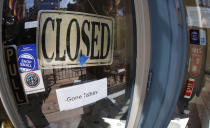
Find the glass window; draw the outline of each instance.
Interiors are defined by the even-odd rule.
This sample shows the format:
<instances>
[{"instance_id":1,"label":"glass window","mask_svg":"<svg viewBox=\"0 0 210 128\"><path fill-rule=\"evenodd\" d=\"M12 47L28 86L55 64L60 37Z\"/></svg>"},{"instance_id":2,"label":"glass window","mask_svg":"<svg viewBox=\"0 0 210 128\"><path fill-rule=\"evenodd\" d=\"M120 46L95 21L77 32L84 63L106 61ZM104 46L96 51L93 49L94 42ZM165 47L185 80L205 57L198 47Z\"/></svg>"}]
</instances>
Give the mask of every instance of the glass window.
<instances>
[{"instance_id":1,"label":"glass window","mask_svg":"<svg viewBox=\"0 0 210 128\"><path fill-rule=\"evenodd\" d=\"M36 53L39 66L36 70L40 70L44 85L44 91L29 94L25 94L28 103L17 104L19 112L24 122L27 127L63 127L96 128L110 126L107 122L110 118L120 120L124 125L126 120L128 112L128 106L130 102L131 89L134 78L134 66L135 60L134 56L133 25L132 5L130 0L4 0L2 30L3 44L5 48L13 45L17 48L31 44L36 44ZM107 88L108 96L95 102L76 108L70 110L60 111L56 90L80 85L103 79L107 77ZM30 76L29 83L31 86L36 79L35 76ZM89 58L86 62L81 60L83 56ZM19 66L20 77L22 77L23 72ZM10 79L11 86L13 81ZM25 68L24 72L28 72ZM26 84L22 81L22 85ZM14 93L14 97L18 97ZM17 56L16 61L19 61ZM108 58L107 60L103 58Z\"/></svg>"}]
</instances>

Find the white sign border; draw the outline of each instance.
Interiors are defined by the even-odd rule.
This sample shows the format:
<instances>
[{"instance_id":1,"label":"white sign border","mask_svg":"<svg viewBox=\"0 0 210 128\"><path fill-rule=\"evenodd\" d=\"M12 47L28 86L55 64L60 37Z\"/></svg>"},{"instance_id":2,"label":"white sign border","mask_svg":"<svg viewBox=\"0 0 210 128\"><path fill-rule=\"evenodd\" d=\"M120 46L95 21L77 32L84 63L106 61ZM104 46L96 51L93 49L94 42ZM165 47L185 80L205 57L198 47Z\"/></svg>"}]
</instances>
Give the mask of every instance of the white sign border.
<instances>
[{"instance_id":1,"label":"white sign border","mask_svg":"<svg viewBox=\"0 0 210 128\"><path fill-rule=\"evenodd\" d=\"M87 13L81 12L70 11L54 10L40 10L38 13L37 19L38 23L38 26L36 30L36 44L37 50L36 48L37 52L36 52L37 54L37 58L39 66L39 69L48 69L65 68L71 68L82 67L79 62L76 64L59 65L51 65L45 66L41 65L40 61L39 48L40 29L40 17L42 13L65 13L77 15L84 15L94 17L104 18L107 19L112 20L112 35L111 42L113 42L111 46L111 49L113 49L111 54L112 57L110 62L106 63L100 62L92 64L94 63L85 63L85 67L94 66L100 66L107 65L111 65L113 61L114 47L115 36L114 35L115 31L114 27L115 29L115 21L113 17L109 17L101 15Z\"/></svg>"}]
</instances>

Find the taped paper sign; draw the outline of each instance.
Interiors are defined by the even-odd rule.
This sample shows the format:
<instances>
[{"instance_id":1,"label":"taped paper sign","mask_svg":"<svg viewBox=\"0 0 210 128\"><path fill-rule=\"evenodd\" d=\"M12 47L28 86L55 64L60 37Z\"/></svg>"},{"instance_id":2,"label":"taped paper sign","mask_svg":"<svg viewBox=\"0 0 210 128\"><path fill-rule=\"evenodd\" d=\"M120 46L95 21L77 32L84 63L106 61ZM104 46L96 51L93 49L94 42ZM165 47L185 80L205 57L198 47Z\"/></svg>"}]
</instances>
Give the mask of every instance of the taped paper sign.
<instances>
[{"instance_id":1,"label":"taped paper sign","mask_svg":"<svg viewBox=\"0 0 210 128\"><path fill-rule=\"evenodd\" d=\"M190 31L190 42L191 44L202 45L206 45L206 31L201 29L202 30L198 30L192 29Z\"/></svg>"},{"instance_id":2,"label":"taped paper sign","mask_svg":"<svg viewBox=\"0 0 210 128\"><path fill-rule=\"evenodd\" d=\"M85 13L65 11L55 11L43 10L45 11L40 11L38 17L39 25L37 33L37 37L38 55L40 68L50 68L77 67L81 67L84 65L77 61L83 55L89 58L85 63L84 66L108 65L112 64L113 59L114 41L114 19L110 17L106 17L98 15L89 14Z\"/></svg>"},{"instance_id":3,"label":"taped paper sign","mask_svg":"<svg viewBox=\"0 0 210 128\"><path fill-rule=\"evenodd\" d=\"M38 71L29 72L21 73L21 76L22 82L24 85L24 87L26 94L31 94L45 91L45 89L42 76L41 70L36 70Z\"/></svg>"},{"instance_id":4,"label":"taped paper sign","mask_svg":"<svg viewBox=\"0 0 210 128\"><path fill-rule=\"evenodd\" d=\"M26 45L18 46L17 50L18 54L18 61L20 73L22 73L32 71L38 70L38 66L36 52L36 45L34 44L30 44Z\"/></svg>"},{"instance_id":5,"label":"taped paper sign","mask_svg":"<svg viewBox=\"0 0 210 128\"><path fill-rule=\"evenodd\" d=\"M188 25L191 26L195 26L203 28L210 28L210 9L208 8L201 7L197 6L198 7L186 7L188 19Z\"/></svg>"},{"instance_id":6,"label":"taped paper sign","mask_svg":"<svg viewBox=\"0 0 210 128\"><path fill-rule=\"evenodd\" d=\"M201 67L202 63L203 47L204 46L198 45L190 45L190 56L191 54L190 58L189 67L189 71L190 75L194 77L200 74Z\"/></svg>"},{"instance_id":7,"label":"taped paper sign","mask_svg":"<svg viewBox=\"0 0 210 128\"><path fill-rule=\"evenodd\" d=\"M59 106L60 111L69 110L76 108L93 103L106 97L107 97L107 78L105 78L100 80L99 80L74 86L65 88L58 89L56 90L57 98Z\"/></svg>"}]
</instances>

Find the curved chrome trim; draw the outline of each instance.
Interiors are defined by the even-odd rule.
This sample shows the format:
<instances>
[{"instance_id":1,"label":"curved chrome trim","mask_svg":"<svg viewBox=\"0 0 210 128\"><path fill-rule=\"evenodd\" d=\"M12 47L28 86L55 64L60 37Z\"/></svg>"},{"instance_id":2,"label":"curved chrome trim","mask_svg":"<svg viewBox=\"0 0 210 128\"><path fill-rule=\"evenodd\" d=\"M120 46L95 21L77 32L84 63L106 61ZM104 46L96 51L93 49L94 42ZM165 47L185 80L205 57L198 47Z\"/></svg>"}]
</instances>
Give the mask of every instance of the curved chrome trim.
<instances>
[{"instance_id":1,"label":"curved chrome trim","mask_svg":"<svg viewBox=\"0 0 210 128\"><path fill-rule=\"evenodd\" d=\"M143 115L139 123L139 128L167 128L169 122L172 116L178 100L180 93L184 77L185 69L187 62L187 36L185 16L183 6L180 7L181 12L180 23L177 11L178 4L176 1L166 0L150 0L149 3L150 14L151 24L151 36L152 34L151 43L151 50L152 48L151 56L152 56L150 69L152 72L152 79L151 84L146 97L142 114ZM183 2L180 0L180 4Z\"/></svg>"},{"instance_id":2,"label":"curved chrome trim","mask_svg":"<svg viewBox=\"0 0 210 128\"><path fill-rule=\"evenodd\" d=\"M0 65L0 98L2 101L4 107L11 121L14 126L14 127L19 128L24 128L24 124L22 120L21 119L20 115L18 114L17 107L15 103L14 97L11 95L8 94L13 94L10 87L8 80L8 76L6 74L5 76L6 70L6 66L3 60L4 60L3 46L2 37L2 23L3 5L3 0L1 0L0 3L0 61L1 59L0 63L1 67Z\"/></svg>"},{"instance_id":3,"label":"curved chrome trim","mask_svg":"<svg viewBox=\"0 0 210 128\"><path fill-rule=\"evenodd\" d=\"M132 104L130 113L131 113L129 118L127 127L130 128L137 128L141 115L144 101L145 97L147 84L149 71L150 63L150 57L151 41L150 24L149 9L148 4L148 0L134 0L135 9L136 19L136 32L137 48L136 67L136 75L134 87L134 91Z\"/></svg>"}]
</instances>

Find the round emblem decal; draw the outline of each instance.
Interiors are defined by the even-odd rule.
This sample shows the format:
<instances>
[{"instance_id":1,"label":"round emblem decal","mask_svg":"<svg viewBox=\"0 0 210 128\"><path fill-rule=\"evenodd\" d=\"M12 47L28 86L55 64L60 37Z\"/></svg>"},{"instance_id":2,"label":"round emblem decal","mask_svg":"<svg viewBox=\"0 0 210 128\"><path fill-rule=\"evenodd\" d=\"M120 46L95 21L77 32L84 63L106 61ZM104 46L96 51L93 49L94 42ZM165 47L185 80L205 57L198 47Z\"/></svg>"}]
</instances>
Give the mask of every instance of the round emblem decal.
<instances>
[{"instance_id":1,"label":"round emblem decal","mask_svg":"<svg viewBox=\"0 0 210 128\"><path fill-rule=\"evenodd\" d=\"M37 74L33 72L30 72L26 74L25 78L25 82L28 87L33 88L37 87L40 83L40 79L38 75Z\"/></svg>"},{"instance_id":2,"label":"round emblem decal","mask_svg":"<svg viewBox=\"0 0 210 128\"><path fill-rule=\"evenodd\" d=\"M35 58L30 54L26 53L22 54L21 54L18 59L19 63L19 65L21 72L28 72L34 70L36 66Z\"/></svg>"}]
</instances>

